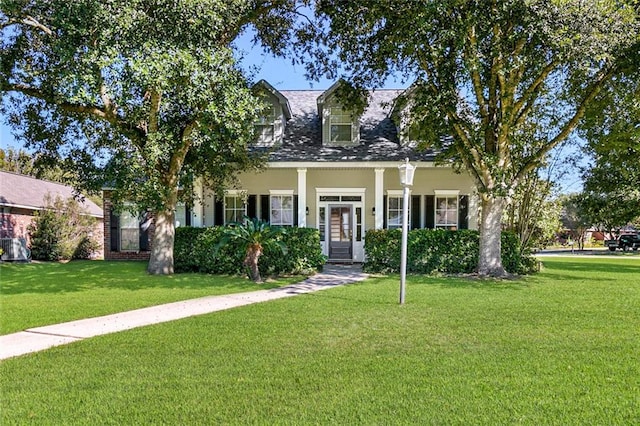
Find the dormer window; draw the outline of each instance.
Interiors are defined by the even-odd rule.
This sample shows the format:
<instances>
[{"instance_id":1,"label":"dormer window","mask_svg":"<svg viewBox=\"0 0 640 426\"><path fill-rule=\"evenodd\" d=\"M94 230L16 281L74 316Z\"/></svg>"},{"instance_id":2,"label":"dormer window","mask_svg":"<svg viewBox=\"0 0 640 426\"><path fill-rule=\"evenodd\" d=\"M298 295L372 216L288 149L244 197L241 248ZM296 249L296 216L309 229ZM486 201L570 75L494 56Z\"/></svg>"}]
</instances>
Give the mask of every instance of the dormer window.
<instances>
[{"instance_id":1,"label":"dormer window","mask_svg":"<svg viewBox=\"0 0 640 426\"><path fill-rule=\"evenodd\" d=\"M255 127L256 139L255 144L258 146L269 147L282 144L283 140L286 121L291 118L291 112L289 104L286 98L270 84L261 79L253 88L254 93L262 98L265 106L259 118L255 123Z\"/></svg>"},{"instance_id":2,"label":"dormer window","mask_svg":"<svg viewBox=\"0 0 640 426\"><path fill-rule=\"evenodd\" d=\"M353 120L351 114L340 107L330 107L330 140L332 143L343 144L353 143L352 128L352 122Z\"/></svg>"},{"instance_id":3,"label":"dormer window","mask_svg":"<svg viewBox=\"0 0 640 426\"><path fill-rule=\"evenodd\" d=\"M260 116L255 125L257 138L256 143L260 146L269 146L274 144L276 133L276 123L277 115L275 106L271 104L266 107L262 116Z\"/></svg>"},{"instance_id":4,"label":"dormer window","mask_svg":"<svg viewBox=\"0 0 640 426\"><path fill-rule=\"evenodd\" d=\"M339 80L317 98L318 113L322 121L322 141L324 146L357 146L360 142L360 114L350 108L345 108L342 101L337 93L338 90L349 84L343 80Z\"/></svg>"}]
</instances>

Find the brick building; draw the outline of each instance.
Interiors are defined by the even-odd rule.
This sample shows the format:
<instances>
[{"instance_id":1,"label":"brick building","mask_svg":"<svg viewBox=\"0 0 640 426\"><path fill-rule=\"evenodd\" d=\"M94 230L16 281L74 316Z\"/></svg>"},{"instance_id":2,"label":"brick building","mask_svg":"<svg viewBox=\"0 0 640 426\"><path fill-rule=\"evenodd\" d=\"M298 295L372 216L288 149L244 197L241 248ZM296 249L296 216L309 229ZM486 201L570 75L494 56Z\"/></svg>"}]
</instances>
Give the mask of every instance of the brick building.
<instances>
[{"instance_id":1,"label":"brick building","mask_svg":"<svg viewBox=\"0 0 640 426\"><path fill-rule=\"evenodd\" d=\"M33 177L5 171L0 171L0 238L24 238L29 246L29 239L28 226L32 222L35 212L44 209L45 198L48 194L53 198L59 197L66 199L74 197L74 191L72 187L54 182L37 179ZM101 208L91 200L85 198L81 203L90 216L96 219L95 233L94 238L101 244L103 240L103 213ZM96 257L103 257L102 243Z\"/></svg>"}]
</instances>

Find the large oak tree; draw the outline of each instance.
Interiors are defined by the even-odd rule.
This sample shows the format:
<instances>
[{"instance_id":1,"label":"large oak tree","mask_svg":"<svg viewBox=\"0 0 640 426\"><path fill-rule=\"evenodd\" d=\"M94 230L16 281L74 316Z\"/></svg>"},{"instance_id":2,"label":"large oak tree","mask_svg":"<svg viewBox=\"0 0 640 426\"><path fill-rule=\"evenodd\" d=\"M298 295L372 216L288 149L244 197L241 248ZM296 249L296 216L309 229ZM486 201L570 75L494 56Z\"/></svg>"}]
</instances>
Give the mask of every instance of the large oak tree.
<instances>
[{"instance_id":1,"label":"large oak tree","mask_svg":"<svg viewBox=\"0 0 640 426\"><path fill-rule=\"evenodd\" d=\"M256 166L259 162L248 155L247 144L252 136L252 126L261 108L260 101L250 91L247 80L236 64L233 53L233 41L247 26L252 25L264 45L277 52L281 50L296 14L293 1L221 0L3 0L0 7L1 51L0 85L3 112L32 148L45 155L73 160L84 182L100 182L114 188L113 195L117 201L133 201L140 210L150 210L156 220L148 272L156 274L172 273L175 211L177 201L192 198L194 178L200 177L223 186L236 171Z\"/></svg>"},{"instance_id":2,"label":"large oak tree","mask_svg":"<svg viewBox=\"0 0 640 426\"><path fill-rule=\"evenodd\" d=\"M441 149L443 158L462 166L472 176L481 201L479 274L499 277L505 274L501 261L500 231L502 214L506 201L521 180L537 167L549 151L563 142L576 128L603 86L637 59L640 30L637 1L507 0L378 1L348 2L337 0L317 1L316 17L310 37L317 42L314 52L319 59L308 64L309 74L316 76L340 73L358 87L379 87L389 75L401 73L408 79L416 79L409 102L413 130L410 135L419 135L424 144ZM516 137L529 125L542 130L529 140Z\"/></svg>"}]
</instances>

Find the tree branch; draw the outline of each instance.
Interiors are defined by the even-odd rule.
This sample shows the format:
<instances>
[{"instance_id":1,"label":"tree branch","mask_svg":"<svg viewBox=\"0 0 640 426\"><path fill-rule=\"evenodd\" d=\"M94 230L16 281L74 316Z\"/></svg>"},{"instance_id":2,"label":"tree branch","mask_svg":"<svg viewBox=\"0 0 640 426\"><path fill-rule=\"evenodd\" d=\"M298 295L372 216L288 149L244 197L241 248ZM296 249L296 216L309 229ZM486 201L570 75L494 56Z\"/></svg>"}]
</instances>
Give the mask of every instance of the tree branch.
<instances>
[{"instance_id":1,"label":"tree branch","mask_svg":"<svg viewBox=\"0 0 640 426\"><path fill-rule=\"evenodd\" d=\"M558 61L554 59L544 66L540 73L536 78L523 93L519 100L514 103L513 109L516 119L513 121L518 124L527 114L533 103L532 101L542 84L552 71L559 65Z\"/></svg>"},{"instance_id":2,"label":"tree branch","mask_svg":"<svg viewBox=\"0 0 640 426\"><path fill-rule=\"evenodd\" d=\"M480 114L483 121L486 121L487 115L487 102L484 96L480 73L479 55L477 47L477 39L474 26L470 26L468 30L469 47L468 56L472 65L470 68L470 74Z\"/></svg>"},{"instance_id":3,"label":"tree branch","mask_svg":"<svg viewBox=\"0 0 640 426\"><path fill-rule=\"evenodd\" d=\"M598 77L587 91L585 96L579 104L574 114L569 121L565 124L557 135L550 141L542 146L530 156L528 161L525 162L515 177L516 181L521 178L527 173L534 169L541 159L550 151L567 138L570 133L575 129L585 113L587 108L591 102L598 94L602 89L605 83L614 76L618 70L616 66L606 70L601 70Z\"/></svg>"}]
</instances>

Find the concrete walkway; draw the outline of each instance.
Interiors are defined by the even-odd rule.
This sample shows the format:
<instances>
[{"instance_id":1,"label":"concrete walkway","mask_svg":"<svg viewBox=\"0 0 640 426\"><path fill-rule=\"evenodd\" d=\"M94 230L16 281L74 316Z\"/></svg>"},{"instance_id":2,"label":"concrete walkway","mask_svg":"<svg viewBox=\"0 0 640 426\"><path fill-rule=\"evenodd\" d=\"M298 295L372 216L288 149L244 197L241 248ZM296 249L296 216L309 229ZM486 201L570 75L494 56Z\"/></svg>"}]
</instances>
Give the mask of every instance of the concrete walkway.
<instances>
[{"instance_id":1,"label":"concrete walkway","mask_svg":"<svg viewBox=\"0 0 640 426\"><path fill-rule=\"evenodd\" d=\"M0 360L35 352L100 335L118 332L135 328L233 308L241 306L309 293L363 280L367 277L357 265L325 265L323 271L299 283L280 288L217 296L212 296L166 304L99 317L28 329L17 333L0 336Z\"/></svg>"}]
</instances>

